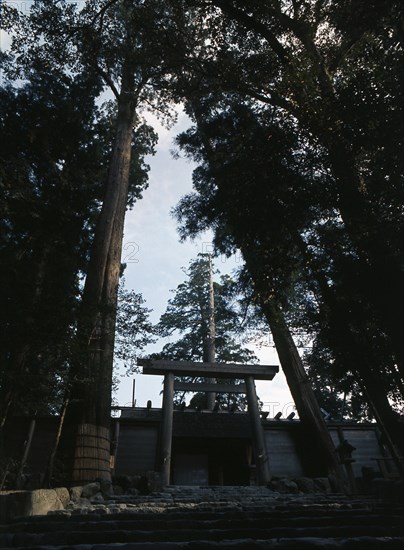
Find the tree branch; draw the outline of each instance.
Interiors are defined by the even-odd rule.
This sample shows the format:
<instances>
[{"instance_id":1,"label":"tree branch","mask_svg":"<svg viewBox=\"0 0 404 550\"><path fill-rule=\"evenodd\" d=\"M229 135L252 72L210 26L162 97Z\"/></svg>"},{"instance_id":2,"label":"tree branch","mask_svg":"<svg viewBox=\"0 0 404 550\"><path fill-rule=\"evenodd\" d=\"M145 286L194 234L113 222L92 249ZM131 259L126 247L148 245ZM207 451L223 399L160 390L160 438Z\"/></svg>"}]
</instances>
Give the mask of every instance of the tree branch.
<instances>
[{"instance_id":1,"label":"tree branch","mask_svg":"<svg viewBox=\"0 0 404 550\"><path fill-rule=\"evenodd\" d=\"M232 19L235 20L246 27L246 28L254 31L267 41L272 50L278 57L282 63L287 64L289 61L289 56L287 51L265 24L257 20L252 16L249 15L242 10L234 6L227 0L212 0L212 4L218 7Z\"/></svg>"},{"instance_id":2,"label":"tree branch","mask_svg":"<svg viewBox=\"0 0 404 550\"><path fill-rule=\"evenodd\" d=\"M103 78L106 83L110 88L117 100L121 99L120 98L120 94L113 81L110 75L105 71L97 64L95 64L95 69L99 75Z\"/></svg>"},{"instance_id":3,"label":"tree branch","mask_svg":"<svg viewBox=\"0 0 404 550\"><path fill-rule=\"evenodd\" d=\"M316 23L317 24L319 24L321 18L321 14L324 4L324 0L316 0L314 8L314 15Z\"/></svg>"},{"instance_id":4,"label":"tree branch","mask_svg":"<svg viewBox=\"0 0 404 550\"><path fill-rule=\"evenodd\" d=\"M118 2L118 0L109 0L93 17L90 23L90 25L91 27L100 16L102 18L107 10L114 4Z\"/></svg>"},{"instance_id":5,"label":"tree branch","mask_svg":"<svg viewBox=\"0 0 404 550\"><path fill-rule=\"evenodd\" d=\"M264 103L277 107L281 108L292 114L296 111L293 104L284 98L270 91L270 96L265 95L261 93L250 88L244 88L242 91L247 94L256 99Z\"/></svg>"},{"instance_id":6,"label":"tree branch","mask_svg":"<svg viewBox=\"0 0 404 550\"><path fill-rule=\"evenodd\" d=\"M334 73L345 59L349 53L362 37L364 33L360 33L360 35L351 39L344 44L342 44L339 50L329 64L328 70L332 73Z\"/></svg>"},{"instance_id":7,"label":"tree branch","mask_svg":"<svg viewBox=\"0 0 404 550\"><path fill-rule=\"evenodd\" d=\"M293 10L294 16L297 17L298 17L300 9L300 2L296 1L297 0L292 0Z\"/></svg>"}]
</instances>

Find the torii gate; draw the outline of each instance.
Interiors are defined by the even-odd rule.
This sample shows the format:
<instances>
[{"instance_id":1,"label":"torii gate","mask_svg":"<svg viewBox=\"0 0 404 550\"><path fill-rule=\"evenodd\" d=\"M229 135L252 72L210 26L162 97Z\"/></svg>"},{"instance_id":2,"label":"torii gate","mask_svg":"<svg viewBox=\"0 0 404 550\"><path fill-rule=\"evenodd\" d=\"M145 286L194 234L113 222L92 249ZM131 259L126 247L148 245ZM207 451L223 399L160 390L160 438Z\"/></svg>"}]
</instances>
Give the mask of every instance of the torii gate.
<instances>
[{"instance_id":1,"label":"torii gate","mask_svg":"<svg viewBox=\"0 0 404 550\"><path fill-rule=\"evenodd\" d=\"M164 376L162 432L160 458L160 465L161 481L164 487L170 484L174 399L174 390L213 392L246 393L251 423L252 435L257 475L257 480L260 485L266 485L270 479L270 471L263 430L259 411L254 379L263 380L272 380L279 370L279 366L259 365L244 365L236 364L158 360L139 359L137 363L143 367L143 374ZM186 383L174 381L174 375L226 379L244 379L246 384L236 385L217 383Z\"/></svg>"}]
</instances>

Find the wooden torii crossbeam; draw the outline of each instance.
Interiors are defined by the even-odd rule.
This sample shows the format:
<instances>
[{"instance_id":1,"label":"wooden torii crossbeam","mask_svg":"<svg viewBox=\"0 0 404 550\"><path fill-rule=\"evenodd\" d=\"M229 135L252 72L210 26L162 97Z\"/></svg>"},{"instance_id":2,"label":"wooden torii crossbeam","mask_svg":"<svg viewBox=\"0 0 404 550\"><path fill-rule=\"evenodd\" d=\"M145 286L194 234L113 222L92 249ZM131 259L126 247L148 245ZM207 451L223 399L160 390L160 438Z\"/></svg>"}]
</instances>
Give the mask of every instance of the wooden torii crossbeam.
<instances>
[{"instance_id":1,"label":"wooden torii crossbeam","mask_svg":"<svg viewBox=\"0 0 404 550\"><path fill-rule=\"evenodd\" d=\"M160 375L164 375L168 372L172 372L178 376L211 377L217 378L240 379L250 376L257 380L272 380L279 371L279 366L257 365L244 365L233 363L214 363L202 362L180 361L138 359L137 364L143 367L143 374Z\"/></svg>"},{"instance_id":2,"label":"wooden torii crossbeam","mask_svg":"<svg viewBox=\"0 0 404 550\"><path fill-rule=\"evenodd\" d=\"M218 391L233 393L243 390L247 394L248 410L250 415L258 483L264 485L271 479L264 435L260 417L254 379L265 380L272 380L279 370L279 366L267 365L247 365L220 363L212 363L181 361L138 359L137 364L143 367L143 374L156 375L164 375L163 408L161 447L161 473L163 485L169 485L170 479L173 419L173 402L174 390L179 388L182 383L184 389L187 384L179 382L175 383L175 376L187 376L226 379L244 379L245 383L236 392L237 385L223 384L217 384L203 383L204 391ZM192 391L198 391L196 383L192 383Z\"/></svg>"},{"instance_id":3,"label":"wooden torii crossbeam","mask_svg":"<svg viewBox=\"0 0 404 550\"><path fill-rule=\"evenodd\" d=\"M246 384L227 384L215 383L193 382L188 382L174 381L174 391L192 392L211 393L222 393L243 394L247 394Z\"/></svg>"}]
</instances>

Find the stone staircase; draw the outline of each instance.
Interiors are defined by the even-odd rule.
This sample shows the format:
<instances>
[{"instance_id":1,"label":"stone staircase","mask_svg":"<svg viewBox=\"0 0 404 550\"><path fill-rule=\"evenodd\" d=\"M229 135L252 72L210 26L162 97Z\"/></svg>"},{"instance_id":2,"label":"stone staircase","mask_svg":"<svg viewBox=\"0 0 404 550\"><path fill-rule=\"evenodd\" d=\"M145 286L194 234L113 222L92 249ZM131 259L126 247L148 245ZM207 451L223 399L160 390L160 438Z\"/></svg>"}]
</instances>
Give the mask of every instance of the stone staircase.
<instances>
[{"instance_id":1,"label":"stone staircase","mask_svg":"<svg viewBox=\"0 0 404 550\"><path fill-rule=\"evenodd\" d=\"M111 497L103 503L84 506L75 505L47 515L16 519L0 526L0 548L22 548L56 550L74 549L79 550L160 550L183 549L194 550L229 549L296 550L312 548L369 550L390 549L402 550L404 546L404 504L384 502L368 497L349 497L333 494L281 494L262 487L176 487L172 486L159 493L143 496L127 495Z\"/></svg>"}]
</instances>

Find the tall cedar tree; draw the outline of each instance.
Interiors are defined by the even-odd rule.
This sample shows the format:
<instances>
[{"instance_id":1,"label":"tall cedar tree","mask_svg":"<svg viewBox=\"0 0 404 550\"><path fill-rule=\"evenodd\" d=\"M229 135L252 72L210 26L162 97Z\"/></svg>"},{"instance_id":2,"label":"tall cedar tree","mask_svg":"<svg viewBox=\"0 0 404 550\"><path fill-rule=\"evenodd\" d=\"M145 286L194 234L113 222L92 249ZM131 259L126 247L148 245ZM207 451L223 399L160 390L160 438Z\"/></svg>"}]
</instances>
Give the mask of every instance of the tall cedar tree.
<instances>
[{"instance_id":1,"label":"tall cedar tree","mask_svg":"<svg viewBox=\"0 0 404 550\"><path fill-rule=\"evenodd\" d=\"M205 362L209 361L209 257L204 254L199 254L197 259L191 261L186 273L187 279L176 288L173 298L169 300L166 311L161 317L157 328L160 336L165 337L180 335L180 338L165 345L160 353L153 354L154 358ZM247 348L242 346L242 342L246 335L242 325L242 313L238 305L234 282L230 276L222 275L219 282L213 282L214 295L215 349L217 362L254 363L258 360L254 353ZM233 404L243 409L246 404L245 399L240 399L236 394L226 395L218 394L218 400L224 404ZM176 394L177 405L184 399L184 394ZM187 381L193 381L192 377Z\"/></svg>"},{"instance_id":2,"label":"tall cedar tree","mask_svg":"<svg viewBox=\"0 0 404 550\"><path fill-rule=\"evenodd\" d=\"M75 360L69 371L71 389L64 441L70 451L65 462L77 481L102 477L109 478L109 430L116 307L124 217L127 204L138 198L147 181L146 174L148 167L142 163L142 155L153 151L155 136L150 130L143 132L142 140L136 139L136 133L142 126L138 113L139 106L150 103L165 115L164 101L154 93L156 84L164 74L164 61L161 55L162 43L157 32L168 13L159 2L135 3L123 0L118 2L88 1L78 12L72 3L36 2L16 32L13 47L21 65L29 66L31 58L40 59L54 67L67 65L72 72L83 68L103 79L113 92L116 102L116 112L110 159L100 212L86 270L86 278L80 306L76 340ZM99 450L87 457L87 449L94 447ZM130 177L134 177L131 192L129 186ZM77 442L71 445L72 438Z\"/></svg>"},{"instance_id":3,"label":"tall cedar tree","mask_svg":"<svg viewBox=\"0 0 404 550\"><path fill-rule=\"evenodd\" d=\"M221 251L228 252L237 247L242 251L258 300L270 326L281 362L301 419L306 426L307 436L317 450L318 468L334 476L339 487L343 487L345 481L330 438L298 353L284 319L282 304L289 288L293 285L296 269L296 247L290 236L283 201L278 203L278 195L284 193L293 182L300 182L302 178L290 167L285 166L284 159L289 142L281 139L280 130L275 126L270 130L279 138L272 141L275 145L270 155L265 151L263 159L267 166L256 166L257 170L252 169L245 156L256 162L255 152L246 141L247 125L255 119L248 121L248 109L236 107L236 112L227 112L210 116L207 104L194 106L193 112L199 126L178 139L189 154L194 153L201 164L194 172L194 183L198 192L183 199L177 209L177 217L184 222L183 235L192 234L208 226L215 228L215 242ZM254 124L251 139L259 145L258 125ZM272 189L267 188L266 193L261 187L263 182L271 183ZM304 223L294 212L293 224ZM233 138L236 142L227 148L226 140ZM234 132L234 128L241 119L242 124ZM276 199L272 204L268 202L269 196Z\"/></svg>"}]
</instances>

